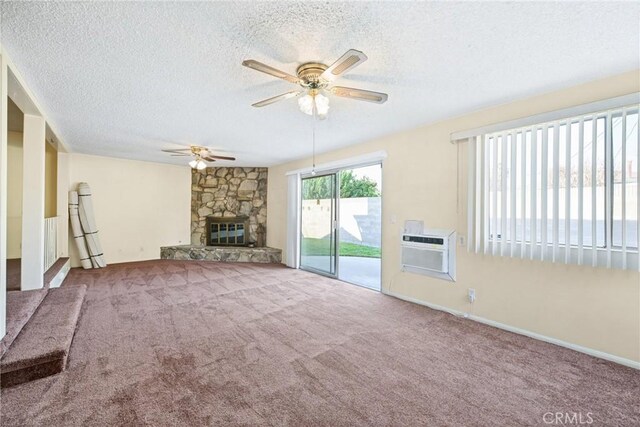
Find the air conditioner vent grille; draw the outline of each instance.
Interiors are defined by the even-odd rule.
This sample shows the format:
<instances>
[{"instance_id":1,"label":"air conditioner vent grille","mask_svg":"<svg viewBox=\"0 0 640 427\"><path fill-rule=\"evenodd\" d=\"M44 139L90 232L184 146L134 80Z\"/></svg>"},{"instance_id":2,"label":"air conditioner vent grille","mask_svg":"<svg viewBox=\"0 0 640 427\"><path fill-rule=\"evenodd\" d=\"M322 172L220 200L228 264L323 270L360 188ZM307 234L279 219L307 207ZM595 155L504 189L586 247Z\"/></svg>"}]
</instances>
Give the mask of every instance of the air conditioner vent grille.
<instances>
[{"instance_id":1,"label":"air conditioner vent grille","mask_svg":"<svg viewBox=\"0 0 640 427\"><path fill-rule=\"evenodd\" d=\"M402 262L404 266L412 267L430 270L443 273L447 273L445 253L443 251L439 251L426 249L419 249L412 247L404 247L402 253Z\"/></svg>"},{"instance_id":2,"label":"air conditioner vent grille","mask_svg":"<svg viewBox=\"0 0 640 427\"><path fill-rule=\"evenodd\" d=\"M433 231L429 233L425 230L425 234L404 234L402 237L401 246L402 250L401 257L402 270L414 273L427 275L451 281L455 281L456 269L455 255L456 249L456 233L453 231Z\"/></svg>"}]
</instances>

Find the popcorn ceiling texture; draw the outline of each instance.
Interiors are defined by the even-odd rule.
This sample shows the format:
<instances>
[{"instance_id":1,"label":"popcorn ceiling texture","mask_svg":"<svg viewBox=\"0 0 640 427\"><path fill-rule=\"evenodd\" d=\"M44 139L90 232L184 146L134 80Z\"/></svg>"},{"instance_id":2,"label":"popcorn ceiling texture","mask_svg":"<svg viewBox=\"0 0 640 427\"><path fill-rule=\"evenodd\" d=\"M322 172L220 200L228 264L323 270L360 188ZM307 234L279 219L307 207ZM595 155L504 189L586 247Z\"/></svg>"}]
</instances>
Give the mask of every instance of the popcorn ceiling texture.
<instances>
[{"instance_id":1,"label":"popcorn ceiling texture","mask_svg":"<svg viewBox=\"0 0 640 427\"><path fill-rule=\"evenodd\" d=\"M346 75L338 84L390 93L389 102L379 105L332 97L329 119L318 124L317 151L323 152L411 128L485 107L638 68L638 3L630 2L427 2L61 2L0 2L3 44L63 140L72 150L85 153L182 164L186 159L160 153L160 149L190 144L206 145L237 156L236 166L268 166L311 155L311 119L299 112L294 99L260 109L250 107L253 102L292 90L295 86L241 66L243 59L254 58L293 74L298 64L316 59L329 64L350 48L361 49L370 59Z\"/></svg>"}]
</instances>

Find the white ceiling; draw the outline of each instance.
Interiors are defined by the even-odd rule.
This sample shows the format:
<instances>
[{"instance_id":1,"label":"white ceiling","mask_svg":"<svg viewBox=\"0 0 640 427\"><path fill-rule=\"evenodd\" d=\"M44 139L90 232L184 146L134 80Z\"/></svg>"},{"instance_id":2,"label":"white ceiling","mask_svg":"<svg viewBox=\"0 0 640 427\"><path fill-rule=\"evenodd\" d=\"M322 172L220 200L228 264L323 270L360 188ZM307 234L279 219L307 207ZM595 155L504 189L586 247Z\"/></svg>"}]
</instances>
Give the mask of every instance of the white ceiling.
<instances>
[{"instance_id":1,"label":"white ceiling","mask_svg":"<svg viewBox=\"0 0 640 427\"><path fill-rule=\"evenodd\" d=\"M485 107L639 68L639 2L517 2L434 2L424 3L378 2L373 3L253 2L222 3L112 2L90 3L64 2L1 2L2 42L53 123L63 141L75 152L184 164L184 160L161 153L159 149L185 144L207 145L236 156L240 166L268 166L311 155L311 118L299 112L295 99L258 109L249 104L291 90L296 86L241 66L242 59L256 59L293 74L298 64L316 59L329 65L350 47L364 51L370 59L340 80L339 84L390 93L388 103L379 105L332 97L329 119L319 124L317 134L318 152L327 151Z\"/></svg>"}]
</instances>

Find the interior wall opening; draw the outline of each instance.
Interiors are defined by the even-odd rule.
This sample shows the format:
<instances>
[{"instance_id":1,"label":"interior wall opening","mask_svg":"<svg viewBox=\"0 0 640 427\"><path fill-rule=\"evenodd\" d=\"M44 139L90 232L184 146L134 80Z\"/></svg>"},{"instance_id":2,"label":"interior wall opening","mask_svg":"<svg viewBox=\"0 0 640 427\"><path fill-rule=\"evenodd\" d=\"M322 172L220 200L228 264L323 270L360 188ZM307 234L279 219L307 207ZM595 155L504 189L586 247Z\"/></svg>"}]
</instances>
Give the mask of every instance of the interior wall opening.
<instances>
[{"instance_id":1,"label":"interior wall opening","mask_svg":"<svg viewBox=\"0 0 640 427\"><path fill-rule=\"evenodd\" d=\"M7 160L7 265L6 291L21 289L20 263L22 246L22 205L23 183L23 130L24 114L16 104L9 97L8 102L8 124L7 129L8 133Z\"/></svg>"}]
</instances>

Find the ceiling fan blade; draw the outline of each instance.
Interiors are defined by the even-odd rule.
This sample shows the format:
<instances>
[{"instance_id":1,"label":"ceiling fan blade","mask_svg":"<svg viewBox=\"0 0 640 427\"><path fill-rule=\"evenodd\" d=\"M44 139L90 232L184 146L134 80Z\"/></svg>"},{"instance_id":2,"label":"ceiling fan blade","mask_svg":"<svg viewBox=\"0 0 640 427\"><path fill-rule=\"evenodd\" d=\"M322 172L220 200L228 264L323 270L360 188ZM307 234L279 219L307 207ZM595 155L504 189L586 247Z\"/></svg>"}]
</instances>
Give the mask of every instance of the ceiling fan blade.
<instances>
[{"instance_id":1,"label":"ceiling fan blade","mask_svg":"<svg viewBox=\"0 0 640 427\"><path fill-rule=\"evenodd\" d=\"M328 81L332 81L341 75L359 65L368 59L366 55L362 52L354 49L350 49L321 74L321 79L322 78Z\"/></svg>"},{"instance_id":2,"label":"ceiling fan blade","mask_svg":"<svg viewBox=\"0 0 640 427\"><path fill-rule=\"evenodd\" d=\"M224 156L209 154L208 156L204 157L202 157L206 160L215 161L216 159L221 160L227 160L234 161L237 159L234 157Z\"/></svg>"},{"instance_id":3,"label":"ceiling fan blade","mask_svg":"<svg viewBox=\"0 0 640 427\"><path fill-rule=\"evenodd\" d=\"M190 155L192 154L181 153L177 153L175 154L171 154L171 156L188 157L192 156Z\"/></svg>"},{"instance_id":4,"label":"ceiling fan blade","mask_svg":"<svg viewBox=\"0 0 640 427\"><path fill-rule=\"evenodd\" d=\"M295 97L300 95L305 91L291 91L286 93L270 98L260 101L251 105L254 107L261 107L272 104L279 101Z\"/></svg>"},{"instance_id":5,"label":"ceiling fan blade","mask_svg":"<svg viewBox=\"0 0 640 427\"><path fill-rule=\"evenodd\" d=\"M187 152L191 152L191 148L186 148L182 149L165 149L161 150L162 152L173 153Z\"/></svg>"},{"instance_id":6,"label":"ceiling fan blade","mask_svg":"<svg viewBox=\"0 0 640 427\"><path fill-rule=\"evenodd\" d=\"M295 84L299 84L300 80L299 78L277 69L257 61L253 60L246 60L242 62L242 65L253 69L270 75L287 81Z\"/></svg>"},{"instance_id":7,"label":"ceiling fan blade","mask_svg":"<svg viewBox=\"0 0 640 427\"><path fill-rule=\"evenodd\" d=\"M204 160L208 162L215 162L216 160L208 156L204 156L206 157L202 157L202 160Z\"/></svg>"},{"instance_id":8,"label":"ceiling fan blade","mask_svg":"<svg viewBox=\"0 0 640 427\"><path fill-rule=\"evenodd\" d=\"M359 89L339 86L335 86L330 89L330 92L337 96L376 103L381 104L387 101L388 97L387 93L383 93Z\"/></svg>"},{"instance_id":9,"label":"ceiling fan blade","mask_svg":"<svg viewBox=\"0 0 640 427\"><path fill-rule=\"evenodd\" d=\"M233 160L237 159L235 157L225 156L219 156L216 154L209 154L207 157L211 159L226 160Z\"/></svg>"}]
</instances>

